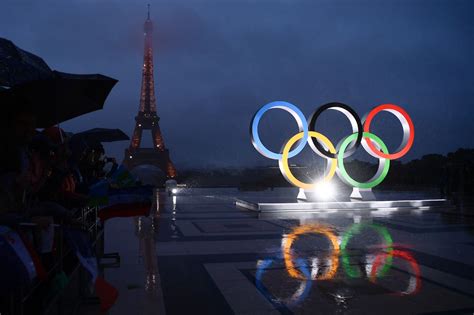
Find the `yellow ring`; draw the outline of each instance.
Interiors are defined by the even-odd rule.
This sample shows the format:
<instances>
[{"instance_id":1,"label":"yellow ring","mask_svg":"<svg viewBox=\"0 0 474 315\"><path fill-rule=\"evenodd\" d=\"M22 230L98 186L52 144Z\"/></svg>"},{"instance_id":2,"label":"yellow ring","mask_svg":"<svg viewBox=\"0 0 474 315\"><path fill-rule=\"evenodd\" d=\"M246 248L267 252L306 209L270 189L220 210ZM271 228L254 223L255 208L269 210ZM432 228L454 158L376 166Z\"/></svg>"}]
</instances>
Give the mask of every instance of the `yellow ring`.
<instances>
[{"instance_id":1,"label":"yellow ring","mask_svg":"<svg viewBox=\"0 0 474 315\"><path fill-rule=\"evenodd\" d=\"M294 241L301 235L312 233L317 234L321 234L327 237L330 242L331 242L333 249L331 256L331 266L329 270L318 278L320 280L328 280L333 278L336 274L338 269L340 249L337 238L330 227L324 225L314 224L298 226L293 229L293 231L286 238L285 242L282 245L283 256L286 268L291 277L303 280L307 280L303 274L294 266L291 248Z\"/></svg>"},{"instance_id":2,"label":"yellow ring","mask_svg":"<svg viewBox=\"0 0 474 315\"><path fill-rule=\"evenodd\" d=\"M288 161L288 157L290 150L294 144L299 140L303 138L304 133L300 132L292 137L286 144L284 148L282 153L282 157L279 161L279 164L281 172L288 182L297 187L301 188L305 190L313 190L317 188L320 182L316 183L310 184L302 182L295 177L290 170ZM330 140L325 136L320 133L313 131L309 131L309 137L312 137L322 141L324 145L328 148L329 152L336 154L336 150L334 146ZM322 180L322 182L326 182L332 179L336 171L337 165L337 158L326 158L333 161L327 161L330 163L330 167L329 171L326 176Z\"/></svg>"}]
</instances>

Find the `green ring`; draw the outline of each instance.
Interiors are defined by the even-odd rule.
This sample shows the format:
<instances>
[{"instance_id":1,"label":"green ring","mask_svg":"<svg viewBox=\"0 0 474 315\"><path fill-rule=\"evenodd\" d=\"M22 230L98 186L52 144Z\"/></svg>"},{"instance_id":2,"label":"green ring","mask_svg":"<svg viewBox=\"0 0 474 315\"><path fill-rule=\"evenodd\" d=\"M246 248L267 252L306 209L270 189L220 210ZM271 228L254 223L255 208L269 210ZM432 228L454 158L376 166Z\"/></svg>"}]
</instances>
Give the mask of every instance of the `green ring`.
<instances>
[{"instance_id":1,"label":"green ring","mask_svg":"<svg viewBox=\"0 0 474 315\"><path fill-rule=\"evenodd\" d=\"M353 133L346 138L342 143L339 150L337 158L338 160L338 174L341 178L341 179L354 187L365 189L373 188L382 182L388 173L390 165L390 159L385 159L385 164L381 174L376 178L370 181L363 183L361 183L351 178L345 169L344 164L344 153L347 147L353 140L357 138L358 133ZM389 154L388 150L386 146L381 139L372 133L364 132L363 134L364 138L369 138L377 143L380 147L383 153Z\"/></svg>"},{"instance_id":2,"label":"green ring","mask_svg":"<svg viewBox=\"0 0 474 315\"><path fill-rule=\"evenodd\" d=\"M342 263L344 269L347 275L352 278L359 278L361 274L360 270L353 267L350 263L350 259L348 254L346 250L347 245L350 239L356 234L360 233L361 230L365 228L371 228L378 232L384 240L387 247L389 253L384 265L377 274L377 277L381 277L385 276L390 269L392 264L392 255L390 254L393 250L393 241L390 234L386 228L380 225L363 223L361 223L352 225L350 229L345 232L342 238L340 248L341 249Z\"/></svg>"}]
</instances>

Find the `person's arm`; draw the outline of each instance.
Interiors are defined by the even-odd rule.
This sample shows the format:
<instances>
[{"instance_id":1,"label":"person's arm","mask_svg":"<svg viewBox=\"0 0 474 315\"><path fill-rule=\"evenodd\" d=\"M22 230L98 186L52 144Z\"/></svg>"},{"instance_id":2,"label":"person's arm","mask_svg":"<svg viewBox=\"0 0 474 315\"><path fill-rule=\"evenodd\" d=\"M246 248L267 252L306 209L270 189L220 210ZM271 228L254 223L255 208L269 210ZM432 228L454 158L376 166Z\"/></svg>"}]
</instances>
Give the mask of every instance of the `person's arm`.
<instances>
[{"instance_id":1,"label":"person's arm","mask_svg":"<svg viewBox=\"0 0 474 315\"><path fill-rule=\"evenodd\" d=\"M107 158L106 161L113 163L112 166L111 170L106 174L106 177L110 177L117 169L118 167L118 163L117 163L115 158Z\"/></svg>"}]
</instances>

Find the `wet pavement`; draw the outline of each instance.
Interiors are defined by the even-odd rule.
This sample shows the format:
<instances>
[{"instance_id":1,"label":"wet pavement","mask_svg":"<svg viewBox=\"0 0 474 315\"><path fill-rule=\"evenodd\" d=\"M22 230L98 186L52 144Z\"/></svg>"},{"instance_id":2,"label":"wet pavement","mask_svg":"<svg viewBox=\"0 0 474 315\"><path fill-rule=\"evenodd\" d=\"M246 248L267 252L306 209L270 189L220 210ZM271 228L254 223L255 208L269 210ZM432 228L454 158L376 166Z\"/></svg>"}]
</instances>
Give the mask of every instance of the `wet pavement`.
<instances>
[{"instance_id":1,"label":"wet pavement","mask_svg":"<svg viewBox=\"0 0 474 315\"><path fill-rule=\"evenodd\" d=\"M119 252L121 256L121 268L105 269L106 278L120 290L120 297L110 314L259 314L474 314L474 212L467 209L461 211L451 207L431 209L415 209L380 211L338 211L311 213L258 214L235 206L235 199L281 198L296 193L293 189L256 192L241 192L235 189L192 189L180 192L175 198L160 193L158 211L149 217L110 219L106 224L106 252ZM414 197L436 197L429 194L411 193L394 193L393 198Z\"/></svg>"}]
</instances>

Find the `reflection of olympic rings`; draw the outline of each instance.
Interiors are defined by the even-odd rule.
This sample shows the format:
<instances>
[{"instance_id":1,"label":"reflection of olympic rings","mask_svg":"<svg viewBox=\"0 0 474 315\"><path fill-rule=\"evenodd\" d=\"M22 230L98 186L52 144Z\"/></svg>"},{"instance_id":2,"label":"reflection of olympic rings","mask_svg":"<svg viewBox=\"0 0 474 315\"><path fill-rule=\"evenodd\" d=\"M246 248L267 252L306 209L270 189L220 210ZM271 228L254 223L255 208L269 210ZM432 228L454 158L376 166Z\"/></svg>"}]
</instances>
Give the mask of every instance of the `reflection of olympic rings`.
<instances>
[{"instance_id":1,"label":"reflection of olympic rings","mask_svg":"<svg viewBox=\"0 0 474 315\"><path fill-rule=\"evenodd\" d=\"M375 283L376 281L377 269L381 266L382 262L393 257L397 257L407 261L410 265L413 271L413 275L411 275L410 281L407 289L398 293L401 295L410 295L415 294L419 292L421 288L421 274L419 266L417 262L413 256L409 253L405 251L397 250L393 250L388 253L384 252L376 256L373 265L370 275L370 281Z\"/></svg>"},{"instance_id":2,"label":"reflection of olympic rings","mask_svg":"<svg viewBox=\"0 0 474 315\"><path fill-rule=\"evenodd\" d=\"M276 301L282 303L283 302L290 307L299 303L303 301L308 295L311 289L312 284L311 277L310 273L303 259L297 259L298 268L306 278L301 282L298 288L293 295L284 301ZM267 290L264 288L262 280L263 275L266 269L270 267L274 260L272 259L265 259L257 263L257 270L255 278L256 280L256 285L260 292L268 296Z\"/></svg>"},{"instance_id":3,"label":"reflection of olympic rings","mask_svg":"<svg viewBox=\"0 0 474 315\"><path fill-rule=\"evenodd\" d=\"M380 249L383 250L375 255L371 255L372 259L366 258L365 276L374 284L377 282L377 278L384 278L392 268L392 263L393 257L398 257L408 262L413 272L409 273L411 276L406 290L395 293L401 295L413 295L419 292L421 288L421 274L419 266L414 257L409 253L405 251L393 249L393 241L391 236L386 228L380 225L365 223L359 223L353 225L346 230L340 239L340 243L333 227L327 225L317 224L312 224L294 227L291 232L282 238L282 255L278 255L276 259L270 259L260 260L257 262L256 285L260 292L272 301L272 303L283 304L291 307L301 302L308 296L311 289L311 284L313 280L330 280L334 278L337 273L340 254L345 274L352 278L362 277L361 271L351 266L349 257L346 250L351 238L369 228L374 230L380 235L384 242ZM333 249L330 257L328 265L322 275L318 275L319 270L317 257L311 258L311 271L307 263L308 259L304 259L300 257L295 258L292 249L292 244L302 235L311 233L325 235L331 244ZM275 300L273 297L262 284L262 278L265 271L276 260L283 259L286 269L290 277L298 279L302 281L294 294L284 300L280 299Z\"/></svg>"},{"instance_id":4,"label":"reflection of olympic rings","mask_svg":"<svg viewBox=\"0 0 474 315\"><path fill-rule=\"evenodd\" d=\"M332 245L331 264L329 270L324 274L317 278L320 280L327 280L333 278L337 272L339 261L339 244L336 236L330 227L322 225L304 225L295 227L291 233L287 235L286 240L282 245L283 256L287 270L291 277L303 280L308 279L296 269L293 262L291 248L294 241L298 239L299 236L310 233L319 234L326 236Z\"/></svg>"},{"instance_id":5,"label":"reflection of olympic rings","mask_svg":"<svg viewBox=\"0 0 474 315\"><path fill-rule=\"evenodd\" d=\"M266 157L279 161L280 171L288 182L297 187L307 190L315 189L318 185L301 182L293 176L288 165L288 158L292 158L302 151L308 142L314 152L328 160L328 164L325 175L322 181L329 181L333 175L333 169L337 170L338 177L347 184L359 188L373 188L382 182L389 170L390 160L400 158L408 152L413 144L414 138L414 125L406 111L397 105L389 104L380 105L371 110L364 118L362 122L356 112L350 106L340 103L328 103L318 108L310 117L307 122L302 113L295 105L281 100L264 105L253 117L250 129L252 143L257 151ZM269 110L274 108L283 109L294 117L298 125L299 133L289 139L283 147L282 153L275 153L266 148L261 141L258 130L258 126L262 116ZM403 137L402 142L395 153L389 153L387 147L380 138L370 132L370 126L374 117L383 110L393 114L401 123L403 130ZM329 139L316 131L316 121L324 110L336 110L344 114L351 124L353 133L341 140L336 150ZM372 179L364 183L358 182L351 178L344 167L343 159L353 154L361 144L368 153L379 159L379 167ZM292 151L292 146L296 143L296 147Z\"/></svg>"},{"instance_id":6,"label":"reflection of olympic rings","mask_svg":"<svg viewBox=\"0 0 474 315\"><path fill-rule=\"evenodd\" d=\"M364 229L371 228L377 232L383 238L384 242L384 247L388 252L387 257L384 261L384 264L379 272L374 274L376 276L381 277L385 276L391 267L392 261L392 257L390 253L393 251L392 244L393 246L393 241L388 231L385 227L374 224L368 224L361 223L353 225L346 231L342 237L340 246L341 250L341 258L344 269L349 277L353 278L357 278L361 276L361 272L350 264L350 258L347 252L347 246L349 242L353 236L359 233ZM374 266L371 272L374 272Z\"/></svg>"}]
</instances>

